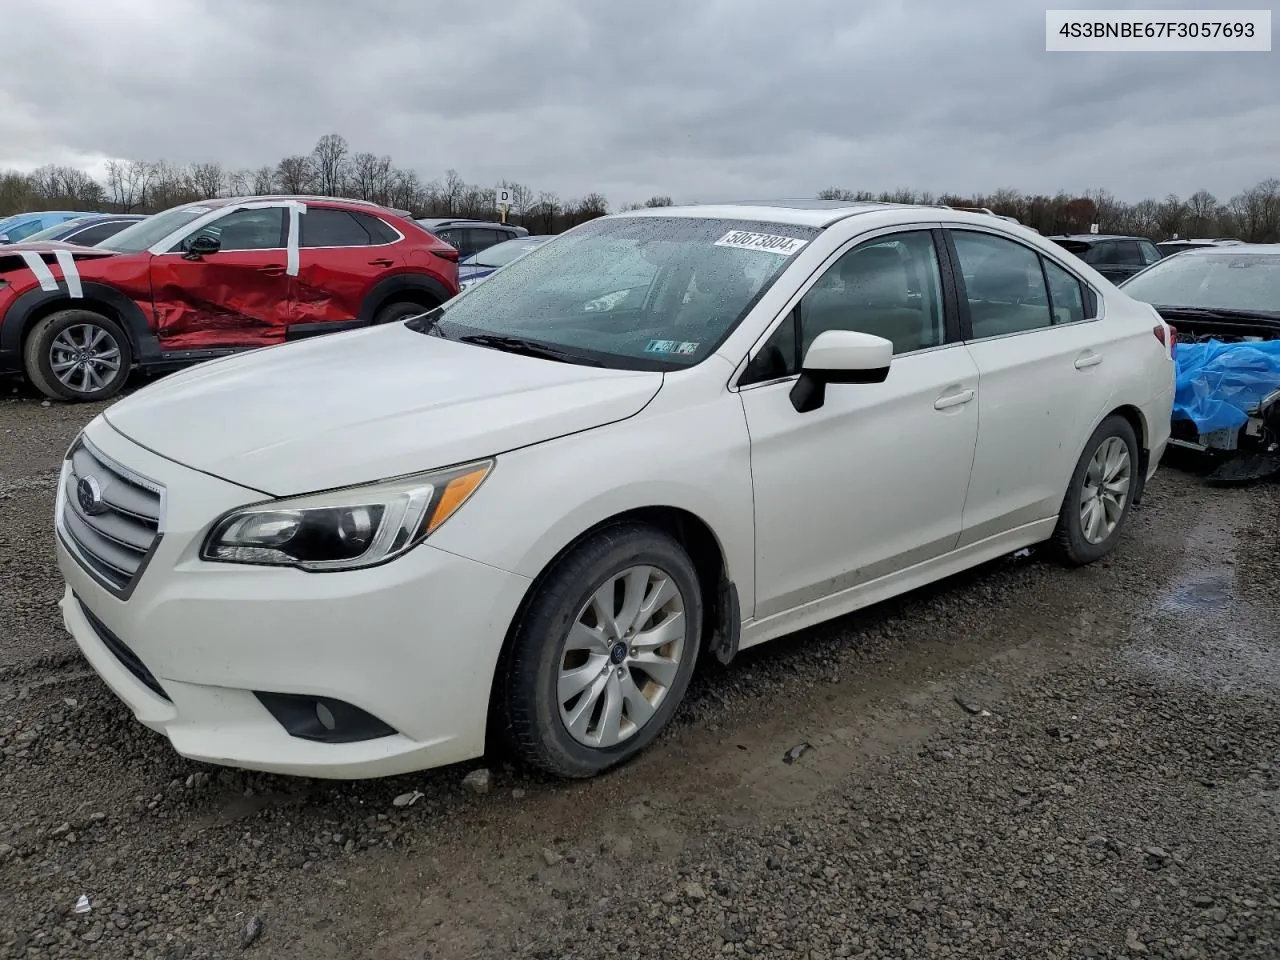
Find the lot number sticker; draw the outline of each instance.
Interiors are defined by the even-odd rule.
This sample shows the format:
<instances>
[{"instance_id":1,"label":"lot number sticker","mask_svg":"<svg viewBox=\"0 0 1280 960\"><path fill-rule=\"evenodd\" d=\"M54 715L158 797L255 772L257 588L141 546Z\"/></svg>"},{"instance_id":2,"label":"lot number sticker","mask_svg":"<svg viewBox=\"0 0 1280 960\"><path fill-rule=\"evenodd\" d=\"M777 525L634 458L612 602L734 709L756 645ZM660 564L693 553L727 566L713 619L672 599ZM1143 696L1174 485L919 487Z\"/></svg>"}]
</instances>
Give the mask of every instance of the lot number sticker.
<instances>
[{"instance_id":1,"label":"lot number sticker","mask_svg":"<svg viewBox=\"0 0 1280 960\"><path fill-rule=\"evenodd\" d=\"M727 233L714 244L719 246L773 253L783 256L791 256L805 246L807 241L789 237L735 230Z\"/></svg>"}]
</instances>

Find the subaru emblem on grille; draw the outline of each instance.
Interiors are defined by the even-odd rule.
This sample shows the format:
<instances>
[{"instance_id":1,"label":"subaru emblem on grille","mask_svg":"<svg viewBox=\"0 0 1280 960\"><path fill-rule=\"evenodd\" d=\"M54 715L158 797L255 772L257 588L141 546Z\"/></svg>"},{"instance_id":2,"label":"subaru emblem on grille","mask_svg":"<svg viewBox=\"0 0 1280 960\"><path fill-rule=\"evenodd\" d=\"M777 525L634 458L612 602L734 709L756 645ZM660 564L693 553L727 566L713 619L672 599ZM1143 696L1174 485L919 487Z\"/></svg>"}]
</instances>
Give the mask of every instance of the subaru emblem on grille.
<instances>
[{"instance_id":1,"label":"subaru emblem on grille","mask_svg":"<svg viewBox=\"0 0 1280 960\"><path fill-rule=\"evenodd\" d=\"M103 499L101 487L96 479L90 476L80 478L76 486L76 495L79 506L87 516L96 516L102 514L107 508Z\"/></svg>"}]
</instances>

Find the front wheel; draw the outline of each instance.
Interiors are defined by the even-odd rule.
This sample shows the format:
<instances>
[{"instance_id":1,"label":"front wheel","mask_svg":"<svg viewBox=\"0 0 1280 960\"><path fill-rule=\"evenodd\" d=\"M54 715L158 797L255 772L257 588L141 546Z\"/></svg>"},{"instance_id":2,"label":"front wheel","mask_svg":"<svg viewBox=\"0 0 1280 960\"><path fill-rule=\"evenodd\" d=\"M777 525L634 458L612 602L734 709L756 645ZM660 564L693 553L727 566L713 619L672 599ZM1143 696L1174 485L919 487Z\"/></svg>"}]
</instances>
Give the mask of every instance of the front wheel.
<instances>
[{"instance_id":1,"label":"front wheel","mask_svg":"<svg viewBox=\"0 0 1280 960\"><path fill-rule=\"evenodd\" d=\"M428 312L435 308L408 301L399 301L382 306L376 313L373 320L373 325L379 325L402 321Z\"/></svg>"},{"instance_id":2,"label":"front wheel","mask_svg":"<svg viewBox=\"0 0 1280 960\"><path fill-rule=\"evenodd\" d=\"M132 364L132 352L128 337L115 321L101 314L85 309L68 309L53 313L38 322L27 337L24 348L24 369L31 383L42 393L51 398L83 402L102 401L114 396L125 386Z\"/></svg>"},{"instance_id":3,"label":"front wheel","mask_svg":"<svg viewBox=\"0 0 1280 960\"><path fill-rule=\"evenodd\" d=\"M650 744L670 721L685 693L699 653L703 603L696 569L683 547L667 534L645 525L625 524L600 531L572 550L548 573L518 625L498 693L502 727L509 743L524 762L564 778L587 778L632 758Z\"/></svg>"},{"instance_id":4,"label":"front wheel","mask_svg":"<svg viewBox=\"0 0 1280 960\"><path fill-rule=\"evenodd\" d=\"M1059 558L1075 566L1090 563L1112 552L1119 539L1141 482L1138 443L1132 425L1122 416L1111 416L1099 425L1087 443L1070 481L1051 543Z\"/></svg>"}]
</instances>

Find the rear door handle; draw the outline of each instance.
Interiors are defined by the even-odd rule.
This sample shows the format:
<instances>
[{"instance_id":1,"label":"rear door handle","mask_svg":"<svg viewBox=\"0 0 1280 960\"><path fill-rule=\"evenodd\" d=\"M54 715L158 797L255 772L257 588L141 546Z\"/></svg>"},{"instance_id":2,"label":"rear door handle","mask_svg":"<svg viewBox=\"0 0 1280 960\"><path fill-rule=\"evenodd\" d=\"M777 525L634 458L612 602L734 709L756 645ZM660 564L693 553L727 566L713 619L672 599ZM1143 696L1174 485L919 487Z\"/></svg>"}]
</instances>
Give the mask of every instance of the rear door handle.
<instances>
[{"instance_id":1,"label":"rear door handle","mask_svg":"<svg viewBox=\"0 0 1280 960\"><path fill-rule=\"evenodd\" d=\"M1104 358L1101 354L1091 352L1081 356L1076 359L1074 365L1077 370L1081 370L1102 364Z\"/></svg>"},{"instance_id":2,"label":"rear door handle","mask_svg":"<svg viewBox=\"0 0 1280 960\"><path fill-rule=\"evenodd\" d=\"M967 389L955 393L942 396L935 400L934 408L938 410L942 410L961 405L969 402L975 397L975 391L972 389Z\"/></svg>"},{"instance_id":3,"label":"rear door handle","mask_svg":"<svg viewBox=\"0 0 1280 960\"><path fill-rule=\"evenodd\" d=\"M262 266L257 268L257 272L265 274L269 276L278 276L283 275L286 269L284 265L279 265L274 264Z\"/></svg>"},{"instance_id":4,"label":"rear door handle","mask_svg":"<svg viewBox=\"0 0 1280 960\"><path fill-rule=\"evenodd\" d=\"M394 261L387 259L380 259L382 258L369 261L369 265L384 267L390 267L394 265Z\"/></svg>"}]
</instances>

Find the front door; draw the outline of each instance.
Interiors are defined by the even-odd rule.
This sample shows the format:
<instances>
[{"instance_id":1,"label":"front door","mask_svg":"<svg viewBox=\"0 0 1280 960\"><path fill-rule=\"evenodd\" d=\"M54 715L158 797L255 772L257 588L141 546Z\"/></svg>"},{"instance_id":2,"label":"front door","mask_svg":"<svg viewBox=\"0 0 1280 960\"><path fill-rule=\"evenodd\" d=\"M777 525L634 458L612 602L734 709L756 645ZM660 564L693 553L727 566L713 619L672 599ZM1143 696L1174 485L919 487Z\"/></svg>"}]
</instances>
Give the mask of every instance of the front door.
<instances>
[{"instance_id":1,"label":"front door","mask_svg":"<svg viewBox=\"0 0 1280 960\"><path fill-rule=\"evenodd\" d=\"M151 258L151 276L157 335L163 351L181 351L265 346L283 341L290 313L292 283L287 274L287 235L289 220L285 206L261 206L237 209L189 234L171 250ZM217 252L197 254L190 252L193 242L202 236L217 240Z\"/></svg>"},{"instance_id":2,"label":"front door","mask_svg":"<svg viewBox=\"0 0 1280 960\"><path fill-rule=\"evenodd\" d=\"M815 283L746 369L739 390L750 434L757 545L756 619L765 618L855 587L953 550L958 540L977 433L977 368L949 323L934 234L926 229L880 235L845 252ZM801 414L789 398L801 356L819 333L833 328L873 333L894 341L895 355L885 383L829 386L823 406Z\"/></svg>"}]
</instances>

